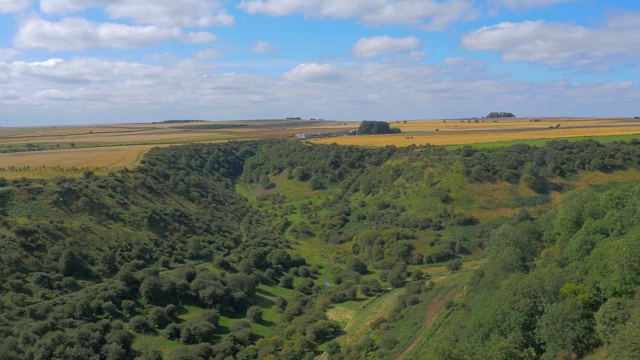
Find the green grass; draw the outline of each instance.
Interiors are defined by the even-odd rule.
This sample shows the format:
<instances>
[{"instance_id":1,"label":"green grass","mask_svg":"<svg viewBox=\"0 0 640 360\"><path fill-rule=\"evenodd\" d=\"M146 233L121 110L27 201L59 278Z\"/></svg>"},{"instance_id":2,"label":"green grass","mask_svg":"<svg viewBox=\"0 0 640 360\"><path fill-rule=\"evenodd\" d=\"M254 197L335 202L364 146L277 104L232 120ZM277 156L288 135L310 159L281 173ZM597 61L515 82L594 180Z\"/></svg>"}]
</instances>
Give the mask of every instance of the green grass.
<instances>
[{"instance_id":1,"label":"green grass","mask_svg":"<svg viewBox=\"0 0 640 360\"><path fill-rule=\"evenodd\" d=\"M506 147L519 144L523 144L540 147L545 146L548 142L553 141L567 140L572 142L586 140L595 140L603 143L607 143L619 141L629 141L635 139L640 139L640 134L633 134L631 135L621 135L599 136L570 137L564 138L540 139L514 140L494 142L490 142L461 145L456 145L444 146L448 150L455 150L460 149L466 146L469 146L480 149L502 147Z\"/></svg>"},{"instance_id":2,"label":"green grass","mask_svg":"<svg viewBox=\"0 0 640 360\"><path fill-rule=\"evenodd\" d=\"M148 335L135 334L133 345L133 349L141 352L144 354L152 350L160 350L163 354L165 359L169 353L178 349L183 348L189 348L190 346L182 344L178 342L169 340L165 338L160 334Z\"/></svg>"},{"instance_id":3,"label":"green grass","mask_svg":"<svg viewBox=\"0 0 640 360\"><path fill-rule=\"evenodd\" d=\"M370 301L367 300L363 301L348 302L341 304L331 306L334 307L343 307L355 311L355 316L349 322L349 327L346 332L346 334L338 339L338 342L345 344L354 342L369 331L370 326L374 319L384 316L389 309L395 304L397 298L403 291L403 289L394 289Z\"/></svg>"}]
</instances>

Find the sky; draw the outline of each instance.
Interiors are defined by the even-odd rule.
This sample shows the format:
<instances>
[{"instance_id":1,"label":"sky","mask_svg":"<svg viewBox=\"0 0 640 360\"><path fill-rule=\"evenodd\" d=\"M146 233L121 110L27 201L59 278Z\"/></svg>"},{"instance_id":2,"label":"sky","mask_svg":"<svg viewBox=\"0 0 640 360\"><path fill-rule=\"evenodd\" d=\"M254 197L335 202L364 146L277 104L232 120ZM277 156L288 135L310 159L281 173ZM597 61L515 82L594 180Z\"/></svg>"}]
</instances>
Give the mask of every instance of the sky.
<instances>
[{"instance_id":1,"label":"sky","mask_svg":"<svg viewBox=\"0 0 640 360\"><path fill-rule=\"evenodd\" d=\"M147 122L174 119L232 120L294 117L351 120L431 119L481 117L493 111L512 112L519 116L640 116L640 0L167 0L0 0L0 126L19 126Z\"/></svg>"}]
</instances>

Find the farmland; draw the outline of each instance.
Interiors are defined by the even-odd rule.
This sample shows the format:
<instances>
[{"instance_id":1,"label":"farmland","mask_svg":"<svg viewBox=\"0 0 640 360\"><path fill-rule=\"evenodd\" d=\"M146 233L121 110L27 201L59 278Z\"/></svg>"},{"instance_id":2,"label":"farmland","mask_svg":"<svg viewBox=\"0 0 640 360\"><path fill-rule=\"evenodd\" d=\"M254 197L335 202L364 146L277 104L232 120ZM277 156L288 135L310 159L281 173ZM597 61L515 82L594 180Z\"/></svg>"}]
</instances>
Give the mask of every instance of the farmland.
<instances>
[{"instance_id":1,"label":"farmland","mask_svg":"<svg viewBox=\"0 0 640 360\"><path fill-rule=\"evenodd\" d=\"M390 145L401 146L433 144L431 145L472 145L488 143L508 142L515 143L525 141L536 140L540 141L563 138L582 138L591 137L598 138L612 136L634 136L640 134L640 121L631 119L578 119L556 118L532 119L527 118L514 120L493 120L485 119L463 120L442 120L436 121L428 120L403 122L403 121L392 122L392 126L402 129L402 134L379 135L333 138L315 140L316 143L363 146L386 146Z\"/></svg>"},{"instance_id":2,"label":"farmland","mask_svg":"<svg viewBox=\"0 0 640 360\"><path fill-rule=\"evenodd\" d=\"M137 166L144 154L152 148L193 143L212 143L247 140L291 137L298 133L340 132L357 128L359 123L354 122L289 120L266 120L211 122L178 122L174 123L36 127L26 128L0 128L0 170L4 178L18 178L25 177L48 178L59 176L79 176L87 170L102 174L127 167L131 168ZM402 146L432 144L454 148L464 145L483 147L505 146L522 142L540 146L552 139L567 138L581 139L590 138L602 141L629 140L640 134L640 121L626 118L581 119L576 118L523 118L519 119L469 119L390 121L391 125L402 130L401 134L361 136L345 136L311 140L316 143L362 146Z\"/></svg>"},{"instance_id":3,"label":"farmland","mask_svg":"<svg viewBox=\"0 0 640 360\"><path fill-rule=\"evenodd\" d=\"M231 141L289 137L300 132L336 132L357 126L343 123L323 121L277 120L261 120L259 121L207 122L103 125L85 126L62 126L19 128L0 128L0 173L6 178L34 177L41 178L49 178L61 175L68 176L78 176L88 170L102 174L127 167L136 167L144 155L150 148L193 143L213 143Z\"/></svg>"}]
</instances>

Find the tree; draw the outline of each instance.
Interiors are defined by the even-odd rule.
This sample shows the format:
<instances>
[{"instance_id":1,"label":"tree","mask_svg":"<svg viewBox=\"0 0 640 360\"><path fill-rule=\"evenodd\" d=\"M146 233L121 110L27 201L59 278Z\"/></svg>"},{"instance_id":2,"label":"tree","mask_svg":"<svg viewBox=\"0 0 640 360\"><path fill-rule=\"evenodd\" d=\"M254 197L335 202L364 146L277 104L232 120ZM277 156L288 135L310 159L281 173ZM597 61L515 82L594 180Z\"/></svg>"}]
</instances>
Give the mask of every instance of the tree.
<instances>
[{"instance_id":1,"label":"tree","mask_svg":"<svg viewBox=\"0 0 640 360\"><path fill-rule=\"evenodd\" d=\"M80 277L86 275L87 269L83 261L78 257L74 251L69 249L64 251L59 261L59 269L61 274L65 276L69 276Z\"/></svg>"},{"instance_id":2,"label":"tree","mask_svg":"<svg viewBox=\"0 0 640 360\"><path fill-rule=\"evenodd\" d=\"M326 351L330 358L331 358L337 355L341 352L341 348L339 344L335 341L332 341L327 344Z\"/></svg>"},{"instance_id":3,"label":"tree","mask_svg":"<svg viewBox=\"0 0 640 360\"><path fill-rule=\"evenodd\" d=\"M358 258L354 256L353 256L348 259L346 264L346 268L350 271L356 272L360 274L366 274L368 270L367 265Z\"/></svg>"},{"instance_id":4,"label":"tree","mask_svg":"<svg viewBox=\"0 0 640 360\"><path fill-rule=\"evenodd\" d=\"M368 121L364 120L361 124L357 131L357 135L365 135L382 134L401 133L401 129L395 128L392 129L388 123L383 121Z\"/></svg>"},{"instance_id":5,"label":"tree","mask_svg":"<svg viewBox=\"0 0 640 360\"><path fill-rule=\"evenodd\" d=\"M164 308L155 307L150 310L147 318L149 322L153 327L161 329L165 328L171 321Z\"/></svg>"},{"instance_id":6,"label":"tree","mask_svg":"<svg viewBox=\"0 0 640 360\"><path fill-rule=\"evenodd\" d=\"M146 333L149 329L149 325L146 318L143 316L136 316L132 318L131 318L129 322L129 327L133 332L137 333L142 334Z\"/></svg>"},{"instance_id":7,"label":"tree","mask_svg":"<svg viewBox=\"0 0 640 360\"><path fill-rule=\"evenodd\" d=\"M376 279L371 279L369 280L362 280L360 287L361 292L366 296L373 296L378 294L382 289L382 287L380 281Z\"/></svg>"},{"instance_id":8,"label":"tree","mask_svg":"<svg viewBox=\"0 0 640 360\"><path fill-rule=\"evenodd\" d=\"M252 322L254 323L258 323L262 322L263 318L263 309L259 306L253 306L248 309L247 314L247 319Z\"/></svg>"},{"instance_id":9,"label":"tree","mask_svg":"<svg viewBox=\"0 0 640 360\"><path fill-rule=\"evenodd\" d=\"M293 276L289 275L285 275L280 278L278 286L289 289L292 289L293 287L294 280Z\"/></svg>"},{"instance_id":10,"label":"tree","mask_svg":"<svg viewBox=\"0 0 640 360\"><path fill-rule=\"evenodd\" d=\"M160 303L166 300L163 291L163 286L162 281L159 277L153 276L149 276L145 278L140 287L140 293L144 301L149 304L155 304Z\"/></svg>"},{"instance_id":11,"label":"tree","mask_svg":"<svg viewBox=\"0 0 640 360\"><path fill-rule=\"evenodd\" d=\"M180 338L181 333L181 329L180 325L175 323L171 323L166 327L164 331L164 335L167 339L172 340L176 340Z\"/></svg>"},{"instance_id":12,"label":"tree","mask_svg":"<svg viewBox=\"0 0 640 360\"><path fill-rule=\"evenodd\" d=\"M597 331L600 337L605 343L610 344L614 339L622 328L623 328L630 318L630 314L626 308L625 303L620 299L616 298L612 298L603 304L595 315Z\"/></svg>"},{"instance_id":13,"label":"tree","mask_svg":"<svg viewBox=\"0 0 640 360\"><path fill-rule=\"evenodd\" d=\"M215 309L211 309L203 312L201 314L199 318L200 320L208 323L212 325L217 327L219 324L220 317L220 313Z\"/></svg>"},{"instance_id":14,"label":"tree","mask_svg":"<svg viewBox=\"0 0 640 360\"><path fill-rule=\"evenodd\" d=\"M594 323L590 311L589 313L577 299L569 298L561 302L550 305L538 322L537 334L540 339L545 345L546 350L543 359L556 359L556 355L561 352L575 353L580 359L596 346L598 342L594 335L593 330Z\"/></svg>"},{"instance_id":15,"label":"tree","mask_svg":"<svg viewBox=\"0 0 640 360\"><path fill-rule=\"evenodd\" d=\"M458 271L462 269L463 265L463 264L462 260L458 259L456 259L446 263L446 267L449 271L453 273Z\"/></svg>"},{"instance_id":16,"label":"tree","mask_svg":"<svg viewBox=\"0 0 640 360\"><path fill-rule=\"evenodd\" d=\"M490 118L503 118L514 117L516 116L512 113L506 112L491 112L485 117Z\"/></svg>"}]
</instances>

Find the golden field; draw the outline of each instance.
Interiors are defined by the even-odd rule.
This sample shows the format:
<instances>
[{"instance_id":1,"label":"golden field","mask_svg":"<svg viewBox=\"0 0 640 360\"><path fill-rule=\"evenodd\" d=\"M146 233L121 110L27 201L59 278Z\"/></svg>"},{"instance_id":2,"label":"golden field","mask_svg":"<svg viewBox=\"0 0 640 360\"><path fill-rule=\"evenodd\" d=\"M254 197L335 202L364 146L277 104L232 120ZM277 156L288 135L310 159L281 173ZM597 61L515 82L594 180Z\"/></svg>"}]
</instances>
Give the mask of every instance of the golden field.
<instances>
[{"instance_id":1,"label":"golden field","mask_svg":"<svg viewBox=\"0 0 640 360\"><path fill-rule=\"evenodd\" d=\"M133 145L131 146L117 146L111 147L41 151L24 152L0 154L0 177L10 178L29 177L48 178L62 175L67 176L78 176L88 169L98 173L104 173L118 169L137 166L144 155L154 145Z\"/></svg>"},{"instance_id":2,"label":"golden field","mask_svg":"<svg viewBox=\"0 0 640 360\"><path fill-rule=\"evenodd\" d=\"M247 121L135 124L17 128L0 128L0 177L13 178L25 176L30 177L78 176L87 170L103 173L127 167L136 167L146 151L153 147L197 143L207 143L272 138L286 138L300 133L336 132L358 128L359 123L349 122L294 120L255 120ZM392 127L400 127L402 134L371 136L345 136L311 140L317 143L365 146L408 146L413 144L452 145L487 143L504 141L565 138L589 136L631 135L640 134L640 121L627 118L609 119L542 118L536 120L526 119L500 119L496 121L489 119L391 121Z\"/></svg>"},{"instance_id":3,"label":"golden field","mask_svg":"<svg viewBox=\"0 0 640 360\"><path fill-rule=\"evenodd\" d=\"M520 140L545 139L553 139L594 136L633 135L640 134L640 121L631 119L563 119L554 118L542 120L538 122L532 122L528 119L491 121L481 122L453 120L429 121L425 120L401 122L391 122L392 126L402 129L402 134L358 136L318 139L311 142L327 144L335 143L341 145L364 146L386 146L390 145L401 146L433 144L431 145L461 145Z\"/></svg>"},{"instance_id":4,"label":"golden field","mask_svg":"<svg viewBox=\"0 0 640 360\"><path fill-rule=\"evenodd\" d=\"M356 127L358 124L348 126L343 123L324 121L286 120L265 120L263 121L201 122L162 124L131 124L84 126L67 126L20 128L0 128L0 177L10 178L31 177L79 176L87 170L103 173L127 167L136 167L146 151L153 147L197 143L210 143L234 140L243 140L290 137L301 132L334 132ZM32 152L34 146L45 147ZM33 148L26 149L27 144Z\"/></svg>"}]
</instances>

